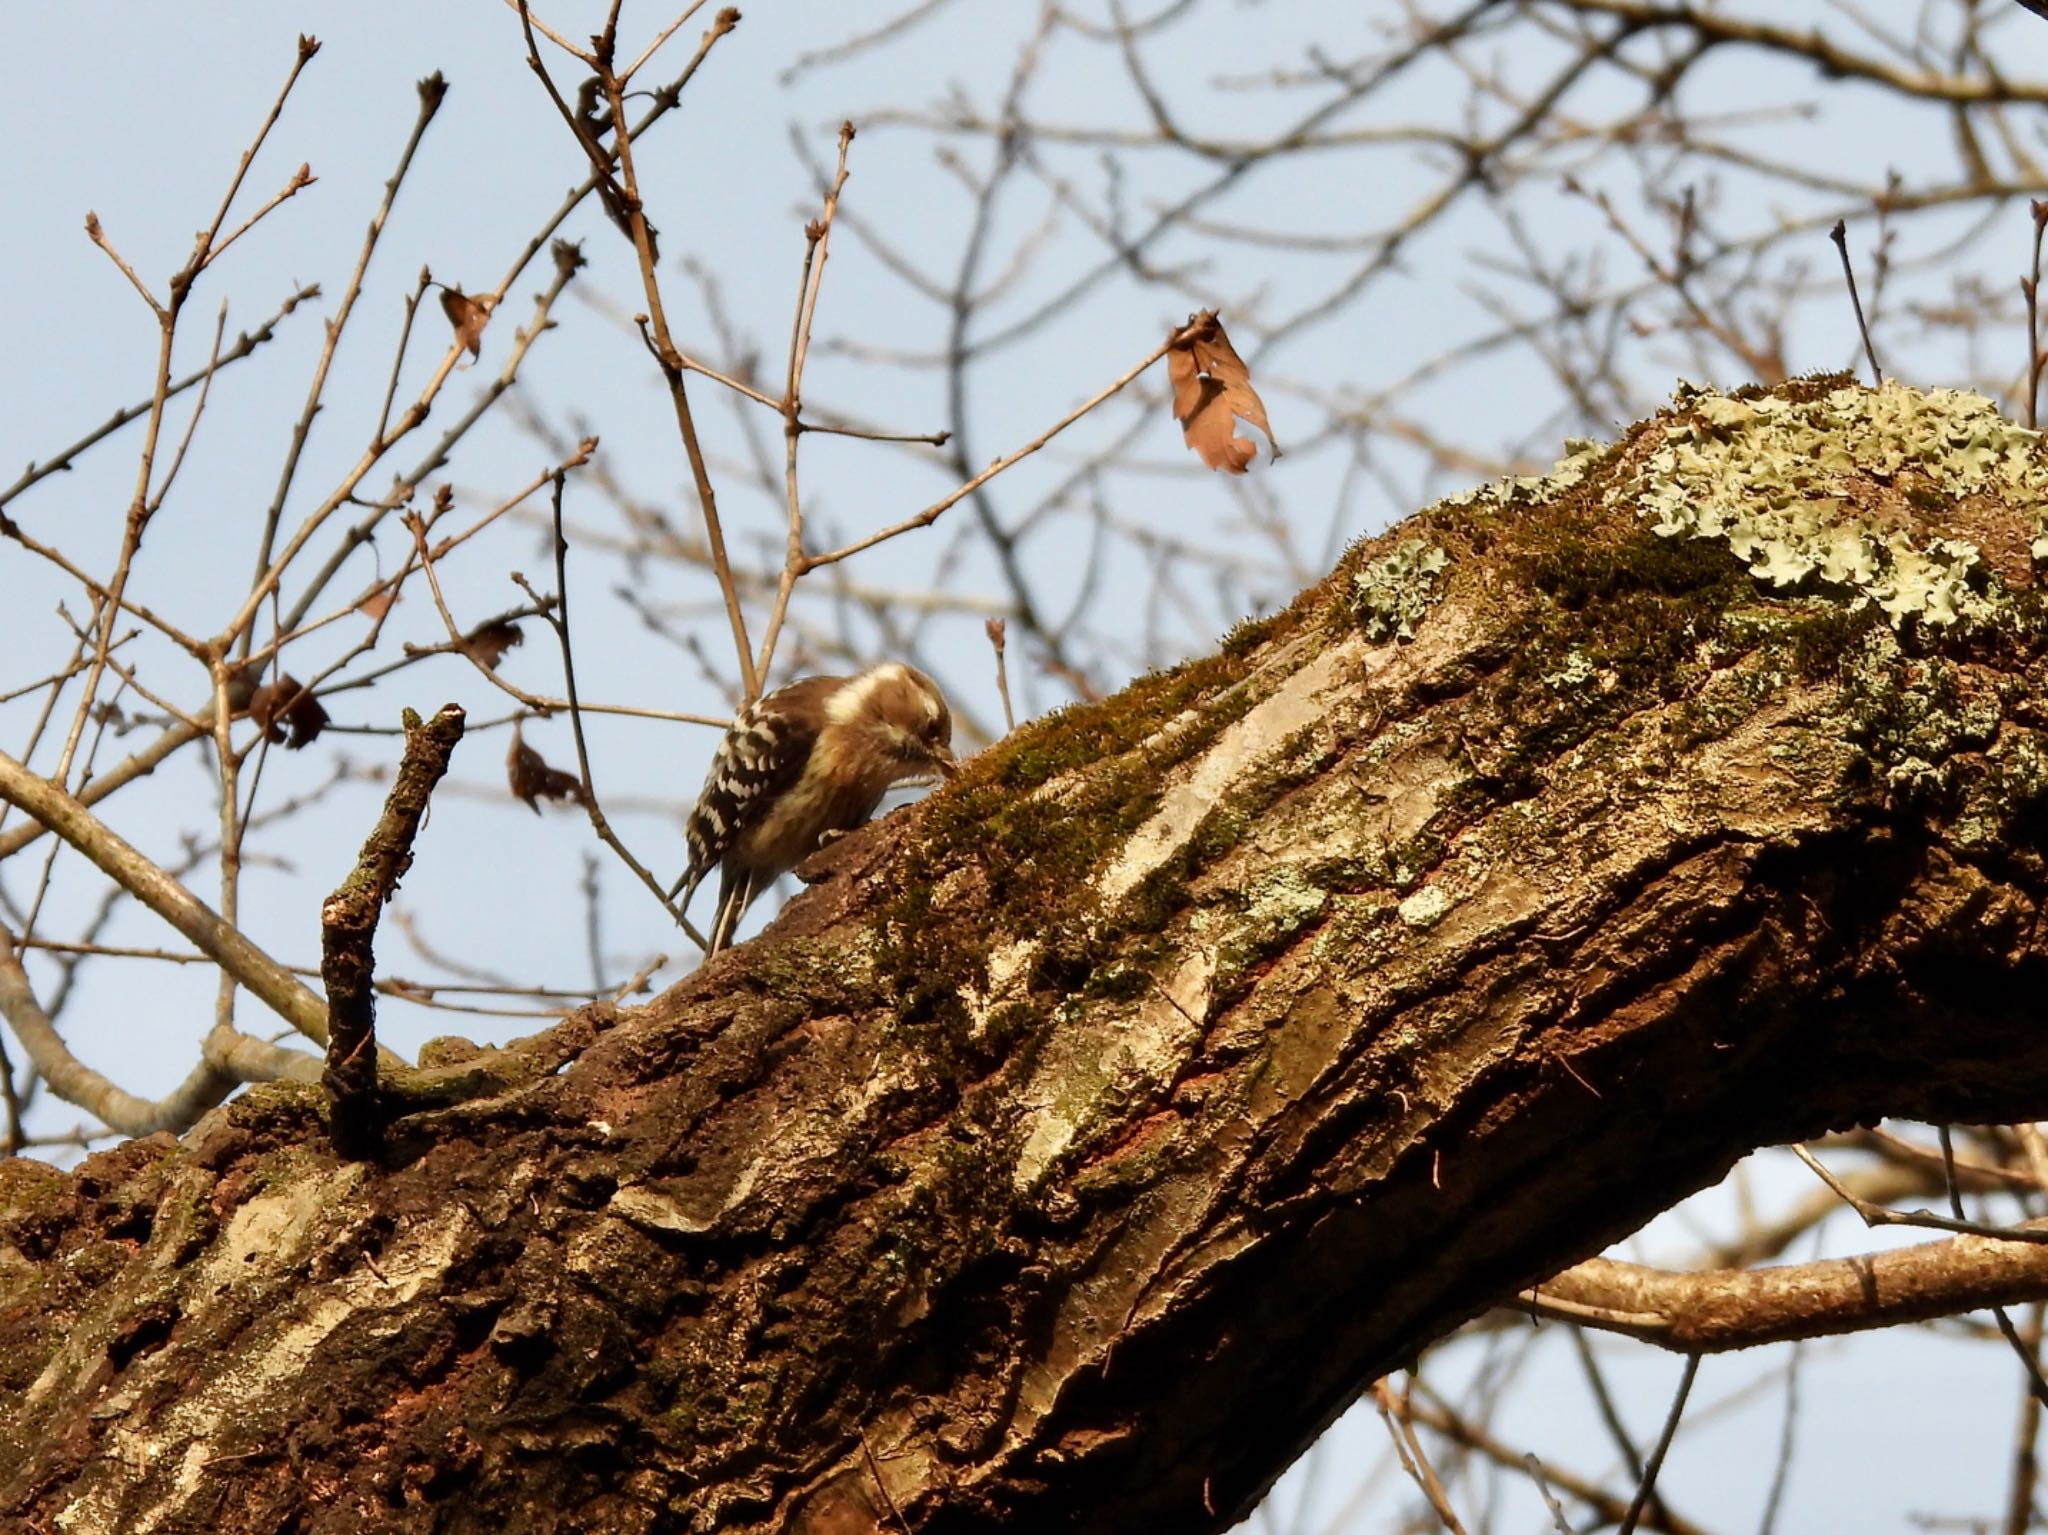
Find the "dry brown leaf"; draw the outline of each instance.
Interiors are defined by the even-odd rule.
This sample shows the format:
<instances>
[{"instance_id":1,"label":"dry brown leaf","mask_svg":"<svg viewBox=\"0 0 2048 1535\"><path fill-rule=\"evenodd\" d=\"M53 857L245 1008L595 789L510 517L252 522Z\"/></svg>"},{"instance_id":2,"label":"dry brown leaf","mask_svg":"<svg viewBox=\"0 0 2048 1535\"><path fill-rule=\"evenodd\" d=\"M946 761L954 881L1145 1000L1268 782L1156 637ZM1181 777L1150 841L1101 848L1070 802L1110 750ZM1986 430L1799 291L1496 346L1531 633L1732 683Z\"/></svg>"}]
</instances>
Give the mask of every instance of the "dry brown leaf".
<instances>
[{"instance_id":1,"label":"dry brown leaf","mask_svg":"<svg viewBox=\"0 0 2048 1535\"><path fill-rule=\"evenodd\" d=\"M367 596L356 604L356 610L375 620L382 620L400 599L400 593L394 588L388 588Z\"/></svg>"},{"instance_id":2,"label":"dry brown leaf","mask_svg":"<svg viewBox=\"0 0 2048 1535\"><path fill-rule=\"evenodd\" d=\"M489 669L495 669L507 650L523 643L523 635L516 622L501 620L482 625L465 637L462 643L464 650L480 664Z\"/></svg>"},{"instance_id":3,"label":"dry brown leaf","mask_svg":"<svg viewBox=\"0 0 2048 1535\"><path fill-rule=\"evenodd\" d=\"M454 330L458 344L468 349L473 358L480 359L482 334L497 301L494 295L467 296L458 288L443 287L440 296L441 307Z\"/></svg>"},{"instance_id":4,"label":"dry brown leaf","mask_svg":"<svg viewBox=\"0 0 2048 1535\"><path fill-rule=\"evenodd\" d=\"M1236 433L1235 420L1241 418L1266 436L1276 458L1281 455L1262 402L1249 380L1249 373L1213 311L1198 312L1176 335L1167 357L1175 418L1183 425L1184 438L1208 467L1242 475L1257 452L1256 442Z\"/></svg>"},{"instance_id":5,"label":"dry brown leaf","mask_svg":"<svg viewBox=\"0 0 2048 1535\"><path fill-rule=\"evenodd\" d=\"M538 751L526 745L516 729L507 760L508 782L513 795L522 800L538 815L540 798L581 803L583 799L581 784L577 776L548 765Z\"/></svg>"},{"instance_id":6,"label":"dry brown leaf","mask_svg":"<svg viewBox=\"0 0 2048 1535\"><path fill-rule=\"evenodd\" d=\"M270 742L284 744L289 750L298 750L314 741L329 722L330 717L324 707L289 674L280 674L274 680L255 690L248 701L248 715Z\"/></svg>"},{"instance_id":7,"label":"dry brown leaf","mask_svg":"<svg viewBox=\"0 0 2048 1535\"><path fill-rule=\"evenodd\" d=\"M621 188L608 177L597 184L600 201L608 216L630 243L635 243L633 228L633 210ZM641 209L639 214L646 233L650 263L659 261L658 231Z\"/></svg>"}]
</instances>

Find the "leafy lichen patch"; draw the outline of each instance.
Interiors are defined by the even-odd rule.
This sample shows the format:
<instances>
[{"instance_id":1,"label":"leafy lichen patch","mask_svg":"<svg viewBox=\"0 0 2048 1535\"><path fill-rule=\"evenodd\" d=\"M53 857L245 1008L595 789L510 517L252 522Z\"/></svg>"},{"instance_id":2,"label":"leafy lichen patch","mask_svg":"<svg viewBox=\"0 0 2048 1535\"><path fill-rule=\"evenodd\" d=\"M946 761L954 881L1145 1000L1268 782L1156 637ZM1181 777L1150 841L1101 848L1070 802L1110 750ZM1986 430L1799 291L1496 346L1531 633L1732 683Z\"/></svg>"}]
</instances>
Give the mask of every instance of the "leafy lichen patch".
<instances>
[{"instance_id":1,"label":"leafy lichen patch","mask_svg":"<svg viewBox=\"0 0 2048 1535\"><path fill-rule=\"evenodd\" d=\"M1248 902L1244 914L1246 921L1259 931L1292 934L1322 914L1328 899L1327 893L1295 866L1279 865L1254 875L1247 883Z\"/></svg>"},{"instance_id":2,"label":"leafy lichen patch","mask_svg":"<svg viewBox=\"0 0 2048 1535\"><path fill-rule=\"evenodd\" d=\"M1443 918L1451 907L1452 898L1441 885L1428 885L1399 901L1397 911L1403 922L1412 927L1425 928L1433 926Z\"/></svg>"},{"instance_id":3,"label":"leafy lichen patch","mask_svg":"<svg viewBox=\"0 0 2048 1535\"><path fill-rule=\"evenodd\" d=\"M1411 639L1435 597L1436 578L1449 566L1449 556L1443 547L1413 537L1354 573L1349 602L1366 638L1377 643L1394 638Z\"/></svg>"},{"instance_id":4,"label":"leafy lichen patch","mask_svg":"<svg viewBox=\"0 0 2048 1535\"><path fill-rule=\"evenodd\" d=\"M1996 608L1982 549L1964 539L1916 536L1908 527L1887 525L1858 502L1859 480L1898 486L1909 505L1942 509L1981 492L2021 497L2037 503L2031 554L2048 559L2048 467L2040 434L2007 422L1981 395L1949 389L1918 390L1890 381L1876 390L1846 385L1804 398L1782 393L1740 399L1704 390L1682 389L1652 451L1634 458L1632 471L1607 488L1609 504L1629 504L1662 538L1719 540L1748 565L1751 576L1780 589L1812 581L1849 592L1851 609L1874 605L1897 627L1911 619L1936 627L1989 618Z\"/></svg>"},{"instance_id":5,"label":"leafy lichen patch","mask_svg":"<svg viewBox=\"0 0 2048 1535\"><path fill-rule=\"evenodd\" d=\"M1438 506L1504 510L1513 506L1545 503L1580 484L1587 474L1612 451L1608 446L1588 439L1566 438L1564 455L1547 474L1501 477L1444 498Z\"/></svg>"}]
</instances>

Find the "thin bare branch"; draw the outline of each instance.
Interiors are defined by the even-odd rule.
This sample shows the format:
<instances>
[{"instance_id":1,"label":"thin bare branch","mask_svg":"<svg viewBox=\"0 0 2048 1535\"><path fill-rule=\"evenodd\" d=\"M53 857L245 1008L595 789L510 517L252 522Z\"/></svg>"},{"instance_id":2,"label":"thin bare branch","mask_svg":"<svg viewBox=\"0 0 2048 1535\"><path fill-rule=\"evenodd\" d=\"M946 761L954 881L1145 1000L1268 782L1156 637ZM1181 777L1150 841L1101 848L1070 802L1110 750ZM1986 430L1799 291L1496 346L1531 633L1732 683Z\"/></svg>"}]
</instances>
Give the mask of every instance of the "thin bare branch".
<instances>
[{"instance_id":1,"label":"thin bare branch","mask_svg":"<svg viewBox=\"0 0 2048 1535\"><path fill-rule=\"evenodd\" d=\"M358 259L336 312L325 327L325 341L309 387L306 402L294 426L276 489L267 508L256 563L255 580L270 566L276 531L305 446L321 404L333 359L360 292L376 247L419 146L446 95L446 82L438 71L418 83L419 112L391 177L385 182L384 197L372 215ZM243 631L242 647L245 654L250 632ZM406 329L409 333L412 307L408 307ZM388 421L388 397L383 421Z\"/></svg>"},{"instance_id":2,"label":"thin bare branch","mask_svg":"<svg viewBox=\"0 0 2048 1535\"><path fill-rule=\"evenodd\" d=\"M217 358L210 358L208 364L172 382L165 394L171 399L208 380L218 371L248 357L275 336L279 324L303 303L321 295L319 284L305 284L297 287L272 316L254 330L242 332ZM96 429L42 461L31 464L17 480L0 491L0 508L4 508L24 491L53 474L69 470L81 455L127 424L149 413L152 401L145 401L120 409Z\"/></svg>"},{"instance_id":3,"label":"thin bare branch","mask_svg":"<svg viewBox=\"0 0 2048 1535\"><path fill-rule=\"evenodd\" d=\"M1032 440L988 465L985 469L915 515L830 552L805 557L805 571L837 563L908 532L930 525L946 512L1001 473L1045 447L1063 431L1128 386L1169 351L1181 333L1177 331L1142 360Z\"/></svg>"},{"instance_id":4,"label":"thin bare branch","mask_svg":"<svg viewBox=\"0 0 2048 1535\"><path fill-rule=\"evenodd\" d=\"M1674 1438L1699 1367L1700 1355L1688 1356L1661 1433L1647 1461L1639 1487L1618 1529L1618 1535L1632 1535L1654 1491L1655 1483L1665 1457Z\"/></svg>"},{"instance_id":5,"label":"thin bare branch","mask_svg":"<svg viewBox=\"0 0 2048 1535\"><path fill-rule=\"evenodd\" d=\"M557 578L556 606L545 615L556 632L562 654L565 683L577 756L582 802L596 834L644 884L689 938L706 951L709 945L687 919L652 872L635 857L611 827L596 793L582 721L582 711L575 677L566 574L567 543L562 531L562 499L567 473L558 471L552 478L555 571Z\"/></svg>"}]
</instances>

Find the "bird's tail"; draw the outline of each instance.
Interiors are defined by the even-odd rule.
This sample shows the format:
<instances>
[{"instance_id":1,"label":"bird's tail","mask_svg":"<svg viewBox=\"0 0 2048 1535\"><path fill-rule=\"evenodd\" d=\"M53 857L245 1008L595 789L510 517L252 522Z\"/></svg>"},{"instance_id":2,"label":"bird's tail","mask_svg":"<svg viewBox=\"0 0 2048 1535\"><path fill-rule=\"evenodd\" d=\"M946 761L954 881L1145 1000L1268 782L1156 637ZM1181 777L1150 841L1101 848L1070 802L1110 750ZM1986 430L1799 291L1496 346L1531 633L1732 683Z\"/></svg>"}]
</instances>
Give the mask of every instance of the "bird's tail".
<instances>
[{"instance_id":1,"label":"bird's tail","mask_svg":"<svg viewBox=\"0 0 2048 1535\"><path fill-rule=\"evenodd\" d=\"M726 871L722 877L717 909L709 936L706 958L716 954L728 946L741 917L750 904L755 892L755 883L752 875Z\"/></svg>"}]
</instances>

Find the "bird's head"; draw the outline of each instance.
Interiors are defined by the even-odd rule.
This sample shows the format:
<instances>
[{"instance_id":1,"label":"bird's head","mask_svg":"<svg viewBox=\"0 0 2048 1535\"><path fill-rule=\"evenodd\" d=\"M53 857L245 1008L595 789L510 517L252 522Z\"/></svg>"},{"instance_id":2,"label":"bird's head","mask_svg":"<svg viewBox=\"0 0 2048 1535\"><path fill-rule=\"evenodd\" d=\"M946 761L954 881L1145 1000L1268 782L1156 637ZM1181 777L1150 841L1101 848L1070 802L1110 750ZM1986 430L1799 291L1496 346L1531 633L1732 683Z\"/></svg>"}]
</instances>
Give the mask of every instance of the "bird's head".
<instances>
[{"instance_id":1,"label":"bird's head","mask_svg":"<svg viewBox=\"0 0 2048 1535\"><path fill-rule=\"evenodd\" d=\"M952 720L949 707L936 682L914 667L891 661L867 670L830 703L829 710L839 722L857 726L897 767L897 780L950 774L956 765L951 746Z\"/></svg>"}]
</instances>

